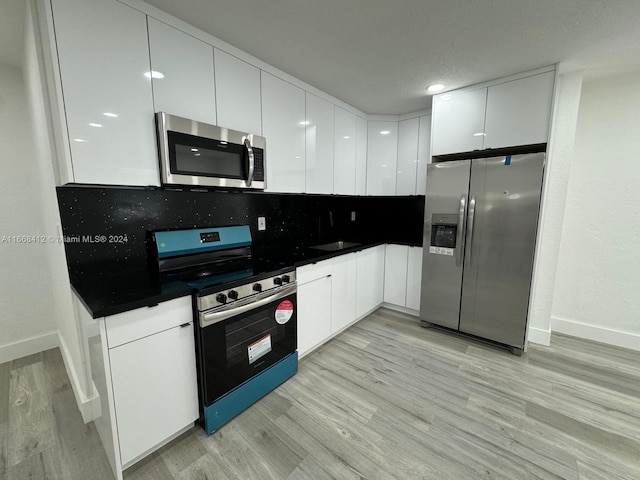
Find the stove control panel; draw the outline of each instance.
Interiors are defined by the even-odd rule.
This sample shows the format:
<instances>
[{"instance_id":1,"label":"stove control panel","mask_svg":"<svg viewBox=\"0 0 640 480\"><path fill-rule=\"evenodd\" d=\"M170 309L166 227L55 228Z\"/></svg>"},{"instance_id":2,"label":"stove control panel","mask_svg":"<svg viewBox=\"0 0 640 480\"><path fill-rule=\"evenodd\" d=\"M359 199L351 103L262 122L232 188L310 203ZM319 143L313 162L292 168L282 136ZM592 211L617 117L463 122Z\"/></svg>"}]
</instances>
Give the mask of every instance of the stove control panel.
<instances>
[{"instance_id":1,"label":"stove control panel","mask_svg":"<svg viewBox=\"0 0 640 480\"><path fill-rule=\"evenodd\" d=\"M223 289L213 293L201 296L197 298L198 310L202 311L226 305L232 305L236 302L261 293L271 291L276 292L278 289L285 288L288 284L296 282L296 275L295 270L287 273L265 278L242 285L233 287L232 289Z\"/></svg>"}]
</instances>

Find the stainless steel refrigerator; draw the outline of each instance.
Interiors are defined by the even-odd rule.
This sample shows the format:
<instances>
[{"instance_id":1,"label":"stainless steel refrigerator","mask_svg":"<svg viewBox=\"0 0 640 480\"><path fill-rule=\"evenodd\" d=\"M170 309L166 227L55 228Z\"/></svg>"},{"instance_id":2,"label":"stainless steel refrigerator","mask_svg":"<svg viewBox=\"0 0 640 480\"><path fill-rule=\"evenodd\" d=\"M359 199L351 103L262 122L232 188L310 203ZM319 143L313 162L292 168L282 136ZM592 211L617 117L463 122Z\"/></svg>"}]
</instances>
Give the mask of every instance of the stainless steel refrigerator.
<instances>
[{"instance_id":1,"label":"stainless steel refrigerator","mask_svg":"<svg viewBox=\"0 0 640 480\"><path fill-rule=\"evenodd\" d=\"M422 326L438 325L494 341L509 347L514 354L521 355L525 341L525 335L545 153L499 156L498 157L435 163L428 165L425 214L422 283L420 317Z\"/></svg>"}]
</instances>

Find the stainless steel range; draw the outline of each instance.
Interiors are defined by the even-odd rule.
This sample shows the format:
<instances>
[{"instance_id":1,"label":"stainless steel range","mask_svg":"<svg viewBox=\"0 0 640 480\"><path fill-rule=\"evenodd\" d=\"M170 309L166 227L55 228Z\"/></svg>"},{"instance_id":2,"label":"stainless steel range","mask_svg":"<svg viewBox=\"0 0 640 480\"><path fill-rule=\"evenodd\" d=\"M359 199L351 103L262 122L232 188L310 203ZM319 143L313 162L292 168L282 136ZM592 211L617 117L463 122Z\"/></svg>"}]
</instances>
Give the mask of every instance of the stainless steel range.
<instances>
[{"instance_id":1,"label":"stainless steel range","mask_svg":"<svg viewBox=\"0 0 640 480\"><path fill-rule=\"evenodd\" d=\"M153 232L160 275L165 279L187 282L195 288L194 299L195 336L200 405L200 423L209 435L238 414L292 376L297 372L297 310L295 269L289 268L267 271L251 259L251 234L248 226L227 227Z\"/></svg>"}]
</instances>

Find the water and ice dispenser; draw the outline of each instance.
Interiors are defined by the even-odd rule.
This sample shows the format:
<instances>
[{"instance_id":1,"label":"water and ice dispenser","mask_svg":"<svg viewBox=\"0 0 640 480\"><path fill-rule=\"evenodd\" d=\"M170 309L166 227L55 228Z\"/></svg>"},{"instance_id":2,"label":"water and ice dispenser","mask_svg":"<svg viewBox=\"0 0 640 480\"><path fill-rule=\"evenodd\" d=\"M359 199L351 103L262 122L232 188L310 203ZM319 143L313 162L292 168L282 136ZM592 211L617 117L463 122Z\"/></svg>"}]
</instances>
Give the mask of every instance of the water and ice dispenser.
<instances>
[{"instance_id":1,"label":"water and ice dispenser","mask_svg":"<svg viewBox=\"0 0 640 480\"><path fill-rule=\"evenodd\" d=\"M432 253L447 255L453 255L456 244L458 224L458 216L455 214L432 214L431 235L429 252Z\"/></svg>"}]
</instances>

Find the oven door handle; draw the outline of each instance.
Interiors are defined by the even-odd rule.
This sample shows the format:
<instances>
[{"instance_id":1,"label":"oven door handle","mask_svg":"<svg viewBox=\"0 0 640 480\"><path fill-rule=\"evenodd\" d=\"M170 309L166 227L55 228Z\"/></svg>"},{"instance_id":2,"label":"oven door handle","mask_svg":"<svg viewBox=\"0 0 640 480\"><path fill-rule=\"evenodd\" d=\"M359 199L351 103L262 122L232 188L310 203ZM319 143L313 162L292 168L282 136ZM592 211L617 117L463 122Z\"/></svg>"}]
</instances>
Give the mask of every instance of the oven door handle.
<instances>
[{"instance_id":1,"label":"oven door handle","mask_svg":"<svg viewBox=\"0 0 640 480\"><path fill-rule=\"evenodd\" d=\"M293 283L284 287L274 294L243 305L209 313L203 312L199 313L199 321L201 329L209 326L232 317L246 312L267 304L295 293L297 289L297 284Z\"/></svg>"}]
</instances>

